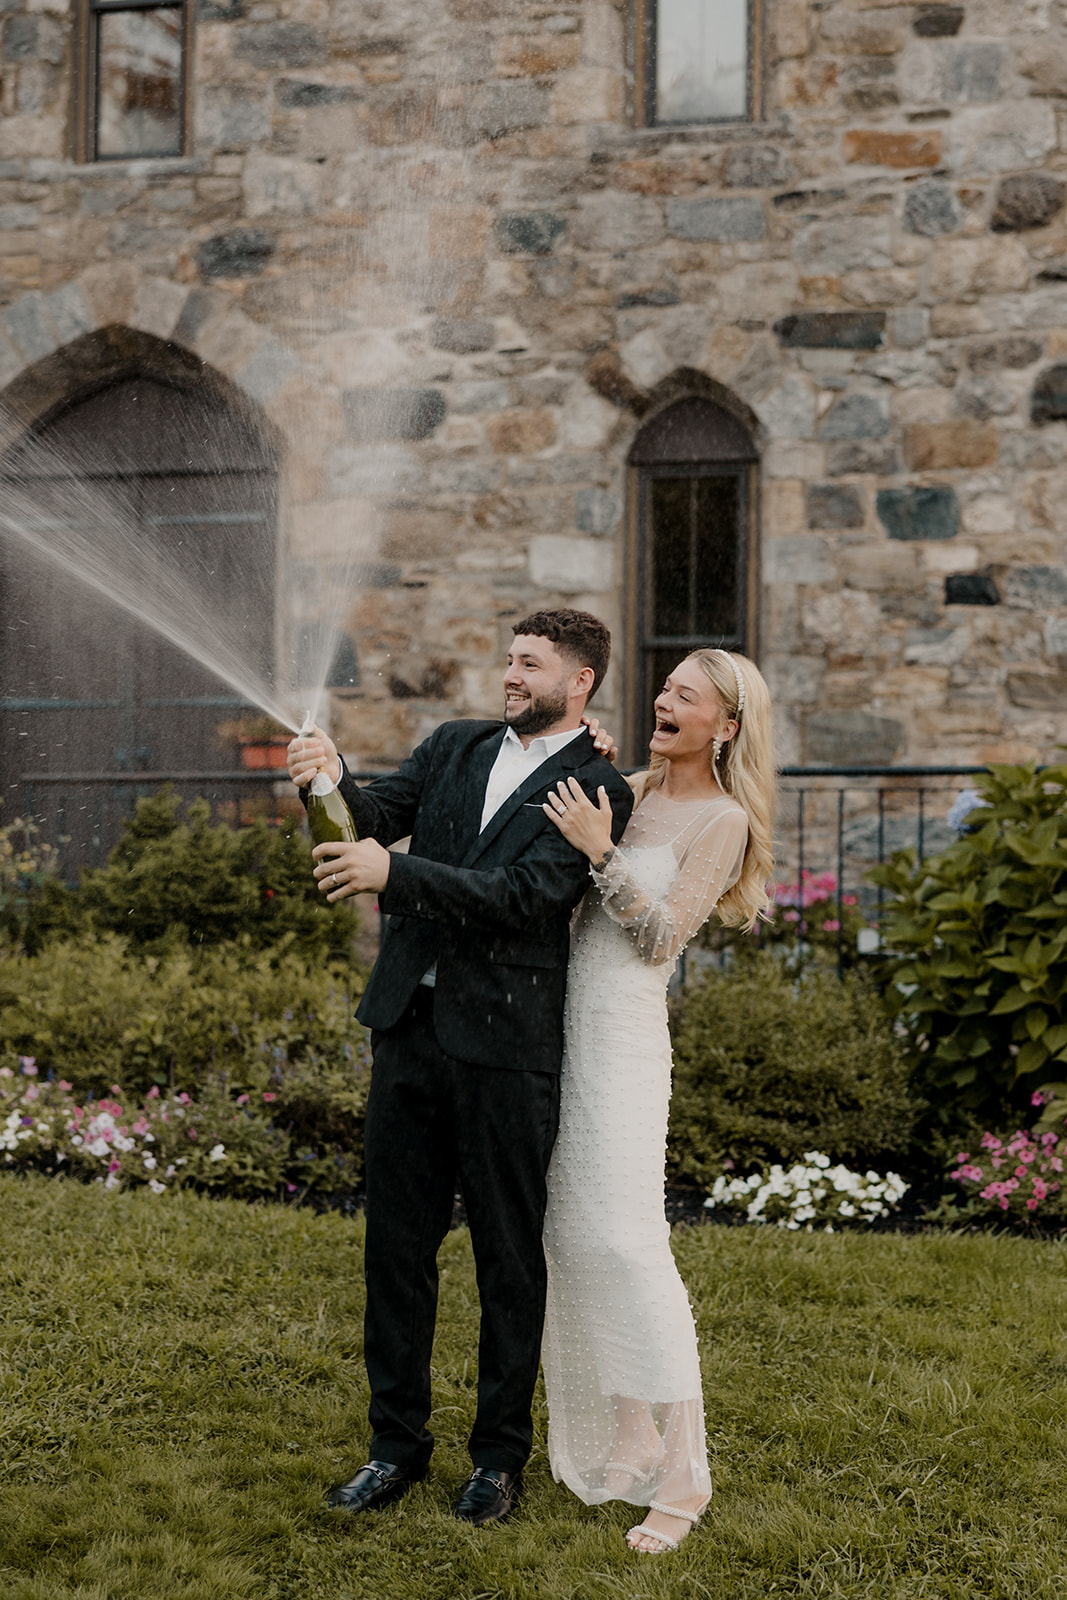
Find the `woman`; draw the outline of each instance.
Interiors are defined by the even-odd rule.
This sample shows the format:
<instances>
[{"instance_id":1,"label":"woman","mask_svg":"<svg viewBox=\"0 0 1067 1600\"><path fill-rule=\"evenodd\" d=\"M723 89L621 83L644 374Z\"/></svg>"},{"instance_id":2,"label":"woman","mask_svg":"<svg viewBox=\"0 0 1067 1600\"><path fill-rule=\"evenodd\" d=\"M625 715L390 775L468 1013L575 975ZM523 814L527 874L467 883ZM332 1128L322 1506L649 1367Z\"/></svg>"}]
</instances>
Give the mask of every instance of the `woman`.
<instances>
[{"instance_id":1,"label":"woman","mask_svg":"<svg viewBox=\"0 0 1067 1600\"><path fill-rule=\"evenodd\" d=\"M671 1063L665 992L676 958L714 909L724 923L751 928L768 907L774 789L770 702L765 683L750 660L723 650L698 650L673 671L656 701L650 768L633 781L638 803L618 849L612 848L607 794L594 806L573 780L551 795L545 809L568 840L589 857L593 884L575 915L568 980L560 1132L551 1166L545 1236L549 1283L543 1357L549 1405L549 1448L552 1470L588 1505L619 1498L650 1509L644 1522L626 1535L632 1549L655 1553L675 1549L711 1498L695 1328L687 1295L672 1259L662 1200Z\"/></svg>"}]
</instances>

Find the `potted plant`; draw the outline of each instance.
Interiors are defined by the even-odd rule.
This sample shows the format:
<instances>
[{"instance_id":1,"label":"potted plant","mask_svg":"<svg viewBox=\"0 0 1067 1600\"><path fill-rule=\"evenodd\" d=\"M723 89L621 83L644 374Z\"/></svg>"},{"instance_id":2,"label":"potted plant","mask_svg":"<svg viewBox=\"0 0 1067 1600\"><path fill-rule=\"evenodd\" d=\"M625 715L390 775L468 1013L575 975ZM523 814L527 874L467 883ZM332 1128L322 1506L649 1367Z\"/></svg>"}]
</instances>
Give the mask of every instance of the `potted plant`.
<instances>
[{"instance_id":1,"label":"potted plant","mask_svg":"<svg viewBox=\"0 0 1067 1600\"><path fill-rule=\"evenodd\" d=\"M241 765L248 770L278 770L286 768L286 751L292 736L276 719L266 715L246 716L221 724L217 731L222 739L236 739L240 747Z\"/></svg>"}]
</instances>

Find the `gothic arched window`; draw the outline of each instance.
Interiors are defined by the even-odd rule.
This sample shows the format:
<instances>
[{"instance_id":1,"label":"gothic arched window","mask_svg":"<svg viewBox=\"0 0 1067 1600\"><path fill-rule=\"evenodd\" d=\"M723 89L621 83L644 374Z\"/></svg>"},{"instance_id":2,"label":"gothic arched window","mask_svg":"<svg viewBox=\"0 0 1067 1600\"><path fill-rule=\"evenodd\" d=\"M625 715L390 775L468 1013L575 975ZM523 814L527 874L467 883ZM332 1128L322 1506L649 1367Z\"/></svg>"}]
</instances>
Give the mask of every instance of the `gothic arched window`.
<instances>
[{"instance_id":1,"label":"gothic arched window","mask_svg":"<svg viewBox=\"0 0 1067 1600\"><path fill-rule=\"evenodd\" d=\"M642 427L631 449L636 530L630 597L632 682L631 707L632 756L642 761L653 724L652 702L667 673L692 649L708 645L750 651L754 632L755 566L752 556L757 450L745 426L721 406L706 398L688 398L667 406Z\"/></svg>"},{"instance_id":2,"label":"gothic arched window","mask_svg":"<svg viewBox=\"0 0 1067 1600\"><path fill-rule=\"evenodd\" d=\"M137 789L137 773L172 779L182 793L230 796L223 778L238 766L238 744L228 726L250 710L241 696L154 630L51 564L35 559L30 542L9 541L0 551L0 823L31 812L49 840L64 839L64 870L95 861L114 842ZM277 461L272 447L247 414L206 384L181 384L127 371L62 405L3 456L0 481L35 508L42 528L68 528L90 540L99 522L99 549L113 548L103 521L112 506L149 562L154 553L188 578L190 595L204 594L214 617L233 618L234 644L257 675L267 676L274 661ZM127 582L122 568L115 567L114 588Z\"/></svg>"}]
</instances>

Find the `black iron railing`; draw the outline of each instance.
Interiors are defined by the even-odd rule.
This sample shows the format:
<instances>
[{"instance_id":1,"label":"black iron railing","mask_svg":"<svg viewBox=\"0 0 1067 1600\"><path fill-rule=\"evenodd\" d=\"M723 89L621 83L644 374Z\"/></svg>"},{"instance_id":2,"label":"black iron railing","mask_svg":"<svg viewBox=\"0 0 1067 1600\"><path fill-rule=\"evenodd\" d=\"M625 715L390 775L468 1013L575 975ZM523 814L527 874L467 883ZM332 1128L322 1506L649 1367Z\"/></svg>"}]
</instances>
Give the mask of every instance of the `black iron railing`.
<instances>
[{"instance_id":1,"label":"black iron railing","mask_svg":"<svg viewBox=\"0 0 1067 1600\"><path fill-rule=\"evenodd\" d=\"M944 849L956 835L945 820L952 802L983 767L982 766L788 766L781 771L777 843L779 895L785 907L793 905L803 914L806 898L817 894L838 923L838 965L845 965L846 911L855 906L869 929L867 949L876 948L884 895L866 876L900 848L912 847L920 858ZM259 816L274 824L293 814L297 799L282 769L190 771L28 773L20 777L20 810L36 824L41 840L57 847L62 876L74 880L82 867L101 865L118 838L123 820L134 813L137 801L169 785L185 799L206 798L214 819L241 827ZM380 774L362 771L351 774L363 783Z\"/></svg>"},{"instance_id":2,"label":"black iron railing","mask_svg":"<svg viewBox=\"0 0 1067 1600\"><path fill-rule=\"evenodd\" d=\"M870 954L877 950L885 890L870 883L868 874L900 849L912 848L920 859L945 849L958 835L947 819L952 804L984 769L980 766L934 765L926 766L895 766L785 767L780 774L777 877L780 902L804 912L806 899L820 896L833 911L837 929L838 966L841 971L846 960L846 911L853 906L868 927L860 936L860 950Z\"/></svg>"},{"instance_id":3,"label":"black iron railing","mask_svg":"<svg viewBox=\"0 0 1067 1600\"><path fill-rule=\"evenodd\" d=\"M60 875L68 881L75 881L83 868L103 865L119 837L123 822L134 814L138 800L152 796L168 785L184 800L203 799L208 802L213 820L244 827L260 816L270 823L278 823L300 806L284 771L268 769L207 771L171 770L45 773L33 772L20 775L17 805L20 817L33 823L39 841L55 848Z\"/></svg>"}]
</instances>

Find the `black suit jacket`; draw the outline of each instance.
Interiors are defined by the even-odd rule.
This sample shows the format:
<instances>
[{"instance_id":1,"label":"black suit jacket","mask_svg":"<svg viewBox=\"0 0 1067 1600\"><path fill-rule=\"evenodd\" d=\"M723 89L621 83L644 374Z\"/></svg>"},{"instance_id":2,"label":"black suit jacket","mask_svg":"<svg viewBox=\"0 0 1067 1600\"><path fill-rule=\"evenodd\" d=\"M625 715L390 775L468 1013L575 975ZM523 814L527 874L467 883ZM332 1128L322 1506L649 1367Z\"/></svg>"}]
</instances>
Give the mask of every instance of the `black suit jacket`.
<instances>
[{"instance_id":1,"label":"black suit jacket","mask_svg":"<svg viewBox=\"0 0 1067 1600\"><path fill-rule=\"evenodd\" d=\"M530 776L479 832L488 776L502 742L505 727L500 722L458 721L443 724L392 774L361 788L345 773L340 788L361 834L386 845L411 834L409 853L394 853L380 905L388 919L379 956L356 1015L373 1030L389 1030L400 1020L425 972L437 962L433 1025L443 1051L464 1061L504 1068L559 1072L563 1041L562 1023L571 912L590 883L587 858L571 846L539 807L557 781L574 774L595 804L597 787L604 784L612 804L614 840L620 839L633 807L633 792L584 731Z\"/></svg>"}]
</instances>

